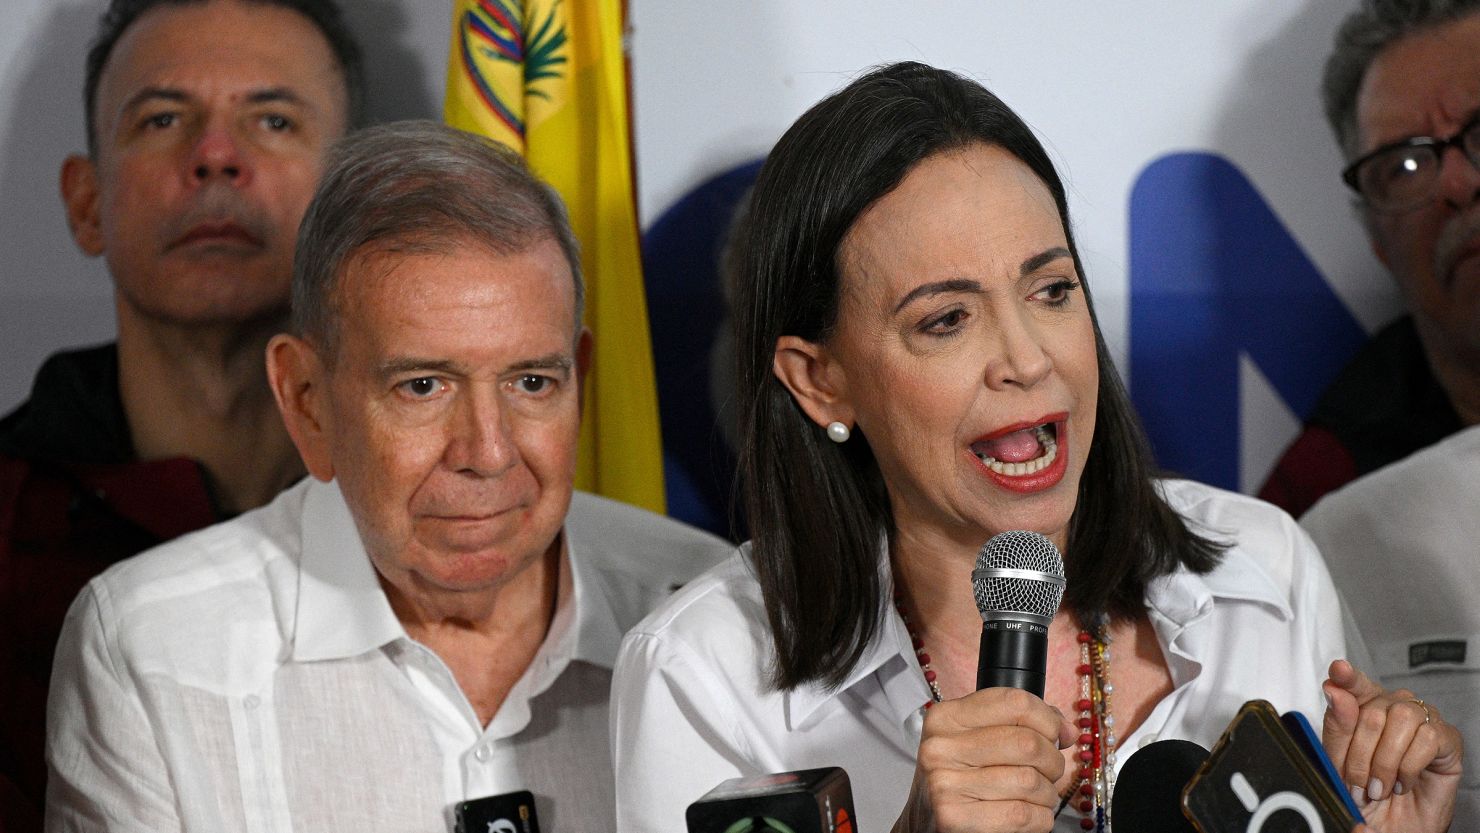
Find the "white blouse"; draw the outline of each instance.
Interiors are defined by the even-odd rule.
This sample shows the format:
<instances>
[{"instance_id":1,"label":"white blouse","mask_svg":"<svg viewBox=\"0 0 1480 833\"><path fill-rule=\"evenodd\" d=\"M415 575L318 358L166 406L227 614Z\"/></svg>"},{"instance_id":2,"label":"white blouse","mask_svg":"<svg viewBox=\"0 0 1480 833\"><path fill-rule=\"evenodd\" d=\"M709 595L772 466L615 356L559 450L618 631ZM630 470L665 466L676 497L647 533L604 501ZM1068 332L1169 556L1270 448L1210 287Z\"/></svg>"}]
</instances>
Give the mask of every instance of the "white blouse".
<instances>
[{"instance_id":1,"label":"white blouse","mask_svg":"<svg viewBox=\"0 0 1480 833\"><path fill-rule=\"evenodd\" d=\"M613 680L612 723L619 831L685 831L685 807L722 781L735 776L839 765L849 773L860 831L887 831L902 811L912 779L928 692L904 624L892 610L842 686L833 691L811 684L783 693L765 683L773 649L759 587L743 555L739 553L684 588L626 636ZM1182 569L1151 584L1145 598L1174 686L1137 730L1119 741L1118 770L1134 750L1157 739L1184 738L1211 748L1244 701L1263 697L1281 710L1300 710L1318 726L1325 706L1320 685L1332 660L1348 655L1346 618L1324 563L1306 534L1282 511L1258 500L1187 481L1166 481L1160 484L1167 501L1199 531L1231 544L1218 568L1202 577ZM1064 811L1056 830L1079 831L1077 812Z\"/></svg>"}]
</instances>

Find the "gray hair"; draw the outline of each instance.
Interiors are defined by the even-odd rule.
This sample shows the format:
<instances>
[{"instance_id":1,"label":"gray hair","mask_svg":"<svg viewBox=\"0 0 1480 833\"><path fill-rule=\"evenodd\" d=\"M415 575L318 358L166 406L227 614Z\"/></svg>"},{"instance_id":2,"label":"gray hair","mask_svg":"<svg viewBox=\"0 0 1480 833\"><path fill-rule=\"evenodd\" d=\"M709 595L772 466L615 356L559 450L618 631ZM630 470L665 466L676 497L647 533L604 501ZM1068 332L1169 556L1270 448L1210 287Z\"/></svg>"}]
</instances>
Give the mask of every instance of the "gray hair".
<instances>
[{"instance_id":1,"label":"gray hair","mask_svg":"<svg viewBox=\"0 0 1480 833\"><path fill-rule=\"evenodd\" d=\"M1413 34L1446 24L1480 11L1480 0L1363 0L1359 9L1345 19L1335 35L1333 51L1326 62L1321 89L1322 101L1327 119L1347 159L1355 158L1358 151L1356 116L1356 102L1365 74L1380 53L1395 42Z\"/></svg>"},{"instance_id":2,"label":"gray hair","mask_svg":"<svg viewBox=\"0 0 1480 833\"><path fill-rule=\"evenodd\" d=\"M331 357L336 348L336 288L348 262L371 246L419 253L444 252L468 242L501 254L513 254L551 238L560 245L573 277L577 333L584 309L584 288L577 245L561 197L530 171L521 157L494 141L429 120L388 123L353 133L333 146L326 171L300 225L292 279L290 328L298 336L315 342Z\"/></svg>"}]
</instances>

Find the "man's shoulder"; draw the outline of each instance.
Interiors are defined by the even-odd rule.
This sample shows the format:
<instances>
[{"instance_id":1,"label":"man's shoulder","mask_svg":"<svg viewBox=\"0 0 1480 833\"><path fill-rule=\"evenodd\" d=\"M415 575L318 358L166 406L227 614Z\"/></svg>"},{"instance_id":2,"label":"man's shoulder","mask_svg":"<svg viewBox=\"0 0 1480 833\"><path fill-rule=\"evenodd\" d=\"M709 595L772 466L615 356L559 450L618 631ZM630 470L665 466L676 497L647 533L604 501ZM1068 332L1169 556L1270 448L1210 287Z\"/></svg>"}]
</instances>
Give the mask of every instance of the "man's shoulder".
<instances>
[{"instance_id":1,"label":"man's shoulder","mask_svg":"<svg viewBox=\"0 0 1480 833\"><path fill-rule=\"evenodd\" d=\"M1353 543L1364 542L1363 553L1389 544L1406 550L1421 549L1427 540L1449 540L1456 531L1466 529L1480 534L1480 515L1470 509L1480 477L1480 426L1472 426L1358 479L1325 496L1302 517L1301 523L1322 546L1330 546L1336 559L1361 557L1359 552L1349 552Z\"/></svg>"},{"instance_id":2,"label":"man's shoulder","mask_svg":"<svg viewBox=\"0 0 1480 833\"><path fill-rule=\"evenodd\" d=\"M735 549L734 545L712 534L667 517L604 497L578 491L573 494L565 525L573 551L594 568L638 582L667 587L684 584L718 562Z\"/></svg>"},{"instance_id":3,"label":"man's shoulder","mask_svg":"<svg viewBox=\"0 0 1480 833\"><path fill-rule=\"evenodd\" d=\"M1366 472L1448 435L1459 427L1458 415L1431 368L1412 317L1404 315L1378 330L1361 348L1324 391L1308 419L1308 424L1328 427L1361 458L1369 445L1379 446L1372 454L1384 453L1374 464L1359 458L1359 471Z\"/></svg>"},{"instance_id":4,"label":"man's shoulder","mask_svg":"<svg viewBox=\"0 0 1480 833\"><path fill-rule=\"evenodd\" d=\"M108 343L91 347L59 352L47 358L36 374L29 398L0 419L0 453L22 458L87 463L114 463L131 459L133 454L118 389L118 361L116 344Z\"/></svg>"},{"instance_id":5,"label":"man's shoulder","mask_svg":"<svg viewBox=\"0 0 1480 833\"><path fill-rule=\"evenodd\" d=\"M228 623L239 625L256 618L271 617L284 603L283 595L295 593L305 482L286 490L271 503L233 519L182 536L115 564L91 581L87 591L107 612L119 634L141 631L154 636L208 640L211 632Z\"/></svg>"}]
</instances>

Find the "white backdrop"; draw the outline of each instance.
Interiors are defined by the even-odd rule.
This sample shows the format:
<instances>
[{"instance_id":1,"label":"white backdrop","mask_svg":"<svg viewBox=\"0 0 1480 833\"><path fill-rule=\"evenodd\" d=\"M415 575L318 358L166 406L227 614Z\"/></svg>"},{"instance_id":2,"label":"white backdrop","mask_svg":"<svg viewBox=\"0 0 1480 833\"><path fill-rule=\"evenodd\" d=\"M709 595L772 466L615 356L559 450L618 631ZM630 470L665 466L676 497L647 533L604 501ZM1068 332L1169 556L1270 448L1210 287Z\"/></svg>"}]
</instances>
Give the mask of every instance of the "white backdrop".
<instances>
[{"instance_id":1,"label":"white backdrop","mask_svg":"<svg viewBox=\"0 0 1480 833\"><path fill-rule=\"evenodd\" d=\"M913 58L971 74L999 94L1043 135L1069 187L1078 238L1107 337L1123 368L1126 350L1127 210L1130 187L1147 163L1173 150L1208 150L1229 159L1248 177L1352 313L1370 331L1395 314L1398 297L1367 248L1338 179L1339 156L1320 116L1316 85L1333 29L1352 0L1241 0L1166 4L1041 0L1031 3L923 0L903 4L886 0L631 0L631 49L641 214L646 225L694 185L740 162L759 157L806 107L871 64ZM79 256L68 236L55 184L62 155L83 146L81 102L82 58L102 0L4 0L6 24L0 28L0 358L0 412L22 400L38 362L57 348L107 339L112 334L111 290L100 264ZM450 0L341 0L369 51L372 112L378 118L436 116L440 109L450 13ZM1296 420L1254 373L1246 373L1242 486L1257 485L1275 455L1296 430Z\"/></svg>"}]
</instances>

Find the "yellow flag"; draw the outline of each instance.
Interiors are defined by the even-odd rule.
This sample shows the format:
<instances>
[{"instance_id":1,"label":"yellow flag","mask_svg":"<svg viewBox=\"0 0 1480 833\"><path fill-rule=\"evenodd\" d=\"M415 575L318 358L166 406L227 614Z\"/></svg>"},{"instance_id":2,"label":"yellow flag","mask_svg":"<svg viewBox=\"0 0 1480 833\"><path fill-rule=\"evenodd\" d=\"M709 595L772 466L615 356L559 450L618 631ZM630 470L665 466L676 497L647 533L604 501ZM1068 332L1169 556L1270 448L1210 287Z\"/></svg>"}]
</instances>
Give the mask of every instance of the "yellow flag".
<instances>
[{"instance_id":1,"label":"yellow flag","mask_svg":"<svg viewBox=\"0 0 1480 833\"><path fill-rule=\"evenodd\" d=\"M444 115L448 125L491 137L523 153L533 170L559 191L568 206L572 226L579 241L586 284L586 323L594 335L593 366L587 380L576 486L661 513L665 506L659 421L641 265L630 145L626 67L622 44L622 0L455 0Z\"/></svg>"}]
</instances>

